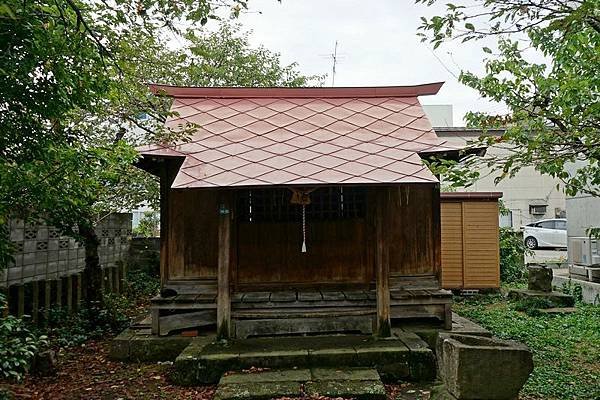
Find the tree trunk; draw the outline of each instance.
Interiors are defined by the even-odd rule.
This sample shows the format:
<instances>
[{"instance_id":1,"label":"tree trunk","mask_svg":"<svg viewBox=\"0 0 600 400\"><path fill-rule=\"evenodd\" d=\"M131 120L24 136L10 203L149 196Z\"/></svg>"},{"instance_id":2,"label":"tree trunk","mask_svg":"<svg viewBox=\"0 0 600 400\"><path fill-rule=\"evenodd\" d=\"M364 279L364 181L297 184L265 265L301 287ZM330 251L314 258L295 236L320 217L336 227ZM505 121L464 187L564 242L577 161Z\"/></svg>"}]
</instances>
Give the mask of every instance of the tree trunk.
<instances>
[{"instance_id":1,"label":"tree trunk","mask_svg":"<svg viewBox=\"0 0 600 400\"><path fill-rule=\"evenodd\" d=\"M103 294L101 289L102 281L102 272L100 263L98 250L100 241L93 227L85 225L79 225L79 233L83 238L86 256L85 257L85 265L83 273L83 294L86 307L89 310L102 307L103 301Z\"/></svg>"}]
</instances>

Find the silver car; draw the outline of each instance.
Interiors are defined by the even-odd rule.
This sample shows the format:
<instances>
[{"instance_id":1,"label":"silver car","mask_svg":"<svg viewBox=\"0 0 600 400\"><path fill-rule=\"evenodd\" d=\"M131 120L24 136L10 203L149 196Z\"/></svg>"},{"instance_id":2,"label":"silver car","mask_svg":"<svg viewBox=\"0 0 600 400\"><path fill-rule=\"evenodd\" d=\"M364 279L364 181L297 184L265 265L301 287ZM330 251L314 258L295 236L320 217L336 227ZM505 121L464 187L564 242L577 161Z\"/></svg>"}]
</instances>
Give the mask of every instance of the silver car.
<instances>
[{"instance_id":1,"label":"silver car","mask_svg":"<svg viewBox=\"0 0 600 400\"><path fill-rule=\"evenodd\" d=\"M527 248L534 249L543 247L556 248L567 248L567 219L545 219L522 226L524 242Z\"/></svg>"}]
</instances>

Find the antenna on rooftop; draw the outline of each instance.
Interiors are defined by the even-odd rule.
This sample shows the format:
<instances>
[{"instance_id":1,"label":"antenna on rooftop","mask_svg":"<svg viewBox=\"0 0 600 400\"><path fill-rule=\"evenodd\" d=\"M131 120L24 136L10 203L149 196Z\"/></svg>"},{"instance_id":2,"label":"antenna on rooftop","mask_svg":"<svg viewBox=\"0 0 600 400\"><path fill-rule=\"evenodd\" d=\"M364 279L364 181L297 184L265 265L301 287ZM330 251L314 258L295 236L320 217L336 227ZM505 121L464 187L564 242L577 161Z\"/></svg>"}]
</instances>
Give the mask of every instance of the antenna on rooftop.
<instances>
[{"instance_id":1,"label":"antenna on rooftop","mask_svg":"<svg viewBox=\"0 0 600 400\"><path fill-rule=\"evenodd\" d=\"M333 60L332 67L332 86L335 86L335 77L336 71L337 57L337 53L338 41L336 40L335 42L334 51L332 54L332 62Z\"/></svg>"},{"instance_id":2,"label":"antenna on rooftop","mask_svg":"<svg viewBox=\"0 0 600 400\"><path fill-rule=\"evenodd\" d=\"M332 53L320 55L323 57L326 57L332 60L332 80L331 87L335 86L335 81L336 69L338 62L342 60L345 55L345 54L338 53L338 42L336 39L334 47L334 51Z\"/></svg>"}]
</instances>

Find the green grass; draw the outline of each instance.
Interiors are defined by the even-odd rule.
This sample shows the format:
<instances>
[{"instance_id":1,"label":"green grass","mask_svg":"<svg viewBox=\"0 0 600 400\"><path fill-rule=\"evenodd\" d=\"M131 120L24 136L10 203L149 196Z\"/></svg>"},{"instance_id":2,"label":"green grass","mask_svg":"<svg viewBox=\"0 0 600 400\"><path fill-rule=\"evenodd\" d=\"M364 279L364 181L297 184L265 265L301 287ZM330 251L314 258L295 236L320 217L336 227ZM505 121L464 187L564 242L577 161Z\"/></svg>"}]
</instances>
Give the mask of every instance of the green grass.
<instances>
[{"instance_id":1,"label":"green grass","mask_svg":"<svg viewBox=\"0 0 600 400\"><path fill-rule=\"evenodd\" d=\"M522 399L600 399L600 306L577 304L577 312L563 315L529 315L523 312L517 311L518 303L507 301L500 295L489 295L463 300L459 299L453 307L457 313L475 321L491 331L500 338L517 340L528 345L533 352L535 369L521 392Z\"/></svg>"}]
</instances>

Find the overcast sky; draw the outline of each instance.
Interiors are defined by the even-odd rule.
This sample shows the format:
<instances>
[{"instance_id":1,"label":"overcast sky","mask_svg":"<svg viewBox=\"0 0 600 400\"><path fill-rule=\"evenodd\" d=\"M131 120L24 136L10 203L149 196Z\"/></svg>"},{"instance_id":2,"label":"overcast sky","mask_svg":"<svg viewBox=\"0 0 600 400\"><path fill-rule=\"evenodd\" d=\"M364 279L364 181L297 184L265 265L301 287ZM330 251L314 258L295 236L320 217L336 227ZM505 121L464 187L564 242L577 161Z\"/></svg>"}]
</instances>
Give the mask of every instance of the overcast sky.
<instances>
[{"instance_id":1,"label":"overcast sky","mask_svg":"<svg viewBox=\"0 0 600 400\"><path fill-rule=\"evenodd\" d=\"M420 42L420 38L416 35L421 16L439 14L446 2L440 1L441 6L431 8L414 4L413 0L284 0L280 3L275 0L249 0L251 11L241 16L240 21L245 29L253 31L251 38L253 45L261 44L273 51L279 52L284 63L297 62L303 74L329 74L326 85L331 85L331 58L326 55L333 53L335 41L338 40L338 52L340 56L334 86L406 85L440 81L446 82L439 95L420 98L423 104L452 104L454 108L454 125L461 125L464 113L469 110L502 111L502 106L482 100L477 93L459 83L456 77L461 69L477 72L483 72L482 61L485 55L480 48L491 43L464 44L453 42L439 48L434 52L431 45Z\"/></svg>"}]
</instances>

